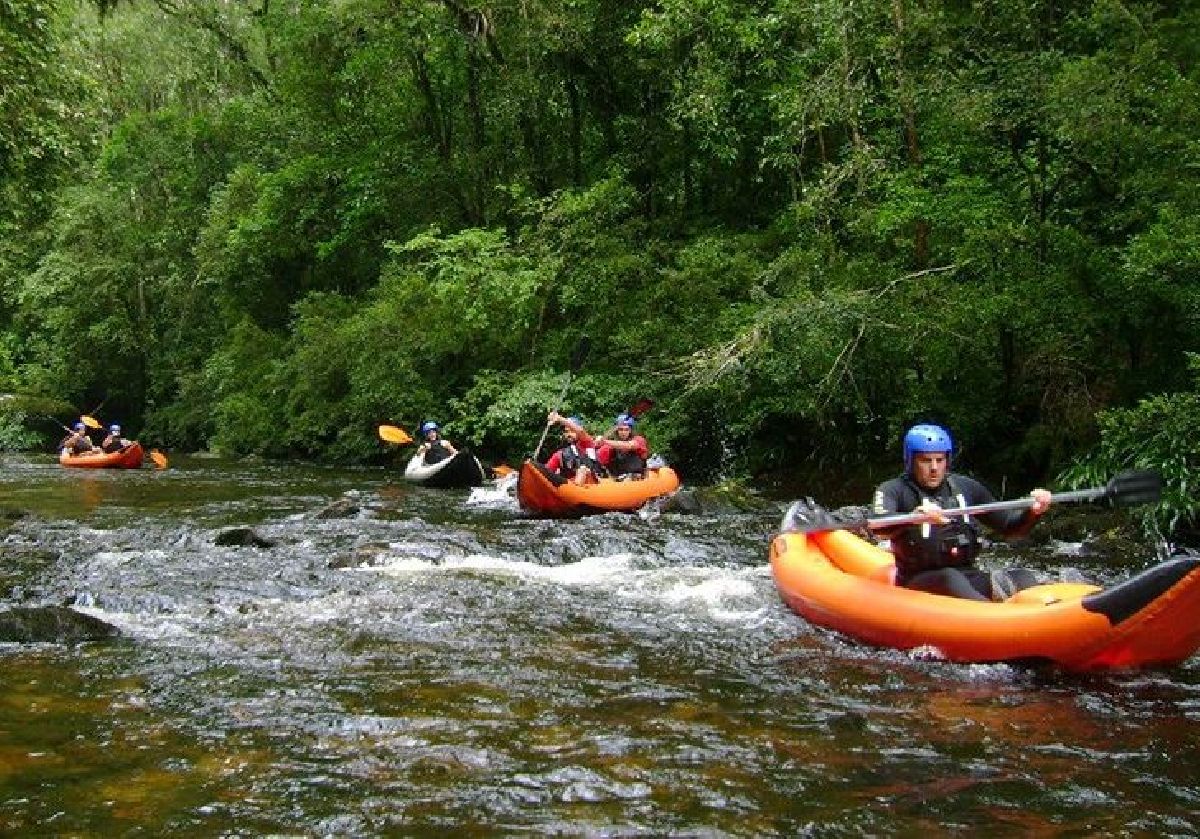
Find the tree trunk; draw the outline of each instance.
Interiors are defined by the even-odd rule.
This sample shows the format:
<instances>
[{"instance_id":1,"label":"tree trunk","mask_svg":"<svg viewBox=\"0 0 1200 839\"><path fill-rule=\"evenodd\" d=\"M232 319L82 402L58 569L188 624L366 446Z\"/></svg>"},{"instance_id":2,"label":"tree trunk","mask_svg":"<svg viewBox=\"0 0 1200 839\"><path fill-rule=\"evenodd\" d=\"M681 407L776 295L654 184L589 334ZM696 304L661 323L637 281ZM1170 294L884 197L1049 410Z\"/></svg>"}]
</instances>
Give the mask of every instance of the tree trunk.
<instances>
[{"instance_id":1,"label":"tree trunk","mask_svg":"<svg viewBox=\"0 0 1200 839\"><path fill-rule=\"evenodd\" d=\"M896 35L896 69L899 100L903 118L903 127L907 160L908 165L919 177L922 166L922 156L916 124L915 99L906 67L905 34L906 30L906 18L904 0L892 0L893 21ZM913 267L918 271L928 266L930 226L928 219L919 218L914 221Z\"/></svg>"}]
</instances>

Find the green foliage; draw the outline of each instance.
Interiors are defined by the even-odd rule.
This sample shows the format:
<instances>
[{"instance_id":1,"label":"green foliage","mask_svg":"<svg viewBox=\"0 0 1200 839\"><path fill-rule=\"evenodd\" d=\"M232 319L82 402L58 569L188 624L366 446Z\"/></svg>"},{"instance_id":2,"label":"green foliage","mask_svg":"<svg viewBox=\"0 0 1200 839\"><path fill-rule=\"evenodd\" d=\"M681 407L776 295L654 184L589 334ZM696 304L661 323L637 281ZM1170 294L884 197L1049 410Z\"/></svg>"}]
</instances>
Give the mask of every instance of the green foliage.
<instances>
[{"instance_id":1,"label":"green foliage","mask_svg":"<svg viewBox=\"0 0 1200 839\"><path fill-rule=\"evenodd\" d=\"M531 455L545 426L548 410L557 407L561 414L579 416L592 432L598 434L607 430L618 413L646 396L632 390L628 377L598 373L583 373L573 376L561 405L557 404L566 382L566 374L544 371L519 374L483 370L464 395L450 402L451 429L474 445L514 461ZM542 459L561 444L559 434L552 428L541 453ZM652 425L642 432L654 434Z\"/></svg>"},{"instance_id":2,"label":"green foliage","mask_svg":"<svg viewBox=\"0 0 1200 839\"><path fill-rule=\"evenodd\" d=\"M281 457L290 454L286 432L284 393L285 389L278 358L282 355L283 342L260 329L248 320L243 320L230 334L227 343L209 358L203 369L203 383L213 424L213 432L209 442L211 450L230 455L261 454Z\"/></svg>"},{"instance_id":3,"label":"green foliage","mask_svg":"<svg viewBox=\"0 0 1200 839\"><path fill-rule=\"evenodd\" d=\"M0 451L48 450L60 439L65 431L64 424L57 417L67 418L78 415L74 407L59 400L14 393L0 393Z\"/></svg>"},{"instance_id":4,"label":"green foliage","mask_svg":"<svg viewBox=\"0 0 1200 839\"><path fill-rule=\"evenodd\" d=\"M1200 355L1190 354L1187 363L1195 381L1191 390L1145 398L1132 407L1106 410L1099 415L1100 443L1098 449L1079 459L1059 476L1061 480L1073 487L1102 486L1119 470L1127 468L1144 468L1160 471L1164 480L1164 492L1161 504L1144 510L1143 520L1166 533L1185 525L1194 529L1200 525L1200 486L1197 482L1200 471L1200 431L1195 420L1200 414Z\"/></svg>"},{"instance_id":5,"label":"green foliage","mask_svg":"<svg viewBox=\"0 0 1200 839\"><path fill-rule=\"evenodd\" d=\"M592 352L567 397L572 409L599 423L643 395L659 403L645 428L695 475L733 476L813 465L845 472L863 460L893 459L899 431L918 418L950 424L979 472L1046 476L1090 446L1105 408L1153 413L1140 398L1185 399L1192 384L1178 359L1197 350L1198 159L1197 10L1190 5L982 1L968 6L764 0L526 2L485 7L437 2L143 3L52 3L0 4L0 199L0 383L9 390L100 402L169 446L357 461L381 456L375 425L438 418L467 441L513 458L531 450L579 336L591 336Z\"/></svg>"}]
</instances>

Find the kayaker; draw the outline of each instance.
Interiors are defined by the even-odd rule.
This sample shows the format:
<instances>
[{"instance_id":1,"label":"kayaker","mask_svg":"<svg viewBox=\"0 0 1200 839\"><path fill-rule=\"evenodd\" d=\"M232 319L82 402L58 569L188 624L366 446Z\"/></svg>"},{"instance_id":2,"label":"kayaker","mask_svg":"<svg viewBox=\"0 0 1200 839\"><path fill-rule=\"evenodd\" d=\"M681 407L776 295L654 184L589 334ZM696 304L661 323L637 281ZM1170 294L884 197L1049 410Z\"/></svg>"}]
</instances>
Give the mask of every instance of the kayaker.
<instances>
[{"instance_id":1,"label":"kayaker","mask_svg":"<svg viewBox=\"0 0 1200 839\"><path fill-rule=\"evenodd\" d=\"M890 540L897 567L897 585L975 600L1003 600L1016 591L1038 583L1034 574L1026 569L1013 569L989 574L973 566L980 549L980 522L1003 537L1018 537L1026 534L1051 504L1051 494L1041 487L1032 491L1033 504L1025 510L1005 510L974 516L945 516L944 509L994 502L992 491L975 479L950 471L954 443L948 431L937 424L918 424L909 429L903 440L904 474L878 485L872 505L874 515L920 512L928 514L925 522L876 532Z\"/></svg>"},{"instance_id":2,"label":"kayaker","mask_svg":"<svg viewBox=\"0 0 1200 839\"><path fill-rule=\"evenodd\" d=\"M579 417L564 417L556 411L551 411L548 416L548 423L562 425L566 445L554 452L546 462L546 468L580 485L594 482L604 471L604 467L599 462L594 440L584 427Z\"/></svg>"},{"instance_id":3,"label":"kayaker","mask_svg":"<svg viewBox=\"0 0 1200 839\"><path fill-rule=\"evenodd\" d=\"M107 436L100 442L100 448L107 453L115 453L125 450L131 444L129 440L122 438L121 433L121 425L112 423L109 427Z\"/></svg>"},{"instance_id":4,"label":"kayaker","mask_svg":"<svg viewBox=\"0 0 1200 839\"><path fill-rule=\"evenodd\" d=\"M447 440L441 437L439 424L432 421L427 421L420 426L420 431L425 441L418 447L418 453L423 454L423 461L429 466L440 462L457 454L458 450Z\"/></svg>"},{"instance_id":5,"label":"kayaker","mask_svg":"<svg viewBox=\"0 0 1200 839\"><path fill-rule=\"evenodd\" d=\"M615 438L605 436L597 448L597 458L611 476L619 480L633 479L640 480L645 474L649 452L648 444L644 436L634 433L636 419L625 412L616 417L613 432Z\"/></svg>"},{"instance_id":6,"label":"kayaker","mask_svg":"<svg viewBox=\"0 0 1200 839\"><path fill-rule=\"evenodd\" d=\"M59 444L59 449L70 455L78 455L93 452L96 447L87 434L87 427L82 421L78 421Z\"/></svg>"}]
</instances>

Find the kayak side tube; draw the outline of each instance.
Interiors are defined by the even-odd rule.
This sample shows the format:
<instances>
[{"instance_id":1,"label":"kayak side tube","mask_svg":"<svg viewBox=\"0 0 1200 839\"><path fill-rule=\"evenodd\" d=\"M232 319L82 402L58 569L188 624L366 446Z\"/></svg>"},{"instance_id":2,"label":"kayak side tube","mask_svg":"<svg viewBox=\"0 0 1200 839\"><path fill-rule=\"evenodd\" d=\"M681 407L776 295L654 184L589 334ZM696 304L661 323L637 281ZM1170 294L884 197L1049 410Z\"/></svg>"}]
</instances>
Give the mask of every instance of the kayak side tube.
<instances>
[{"instance_id":1,"label":"kayak side tube","mask_svg":"<svg viewBox=\"0 0 1200 839\"><path fill-rule=\"evenodd\" d=\"M1095 586L1060 583L1026 589L1004 603L965 600L894 586L894 561L890 553L844 530L813 534L782 533L771 544L771 568L778 590L787 605L810 622L875 645L906 650L928 646L949 660L965 662L1050 661L1065 669L1075 671L1173 664L1188 658L1200 645L1200 559L1170 560L1105 591Z\"/></svg>"}]
</instances>

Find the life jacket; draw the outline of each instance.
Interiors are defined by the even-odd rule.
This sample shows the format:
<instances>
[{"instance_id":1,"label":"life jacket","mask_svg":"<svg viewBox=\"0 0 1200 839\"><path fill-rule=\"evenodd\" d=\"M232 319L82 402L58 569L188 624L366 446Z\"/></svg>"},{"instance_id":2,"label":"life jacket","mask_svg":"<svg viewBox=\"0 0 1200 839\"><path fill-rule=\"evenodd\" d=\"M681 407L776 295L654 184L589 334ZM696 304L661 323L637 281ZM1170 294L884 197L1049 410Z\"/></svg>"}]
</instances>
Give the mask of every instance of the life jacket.
<instances>
[{"instance_id":1,"label":"life jacket","mask_svg":"<svg viewBox=\"0 0 1200 839\"><path fill-rule=\"evenodd\" d=\"M62 444L62 448L67 449L70 455L77 455L87 453L93 451L95 447L85 435L82 434L78 435L71 435L64 439Z\"/></svg>"},{"instance_id":2,"label":"life jacket","mask_svg":"<svg viewBox=\"0 0 1200 839\"><path fill-rule=\"evenodd\" d=\"M942 568L971 566L980 553L979 525L969 516L954 516L947 525L937 525L927 522L905 528L891 539L893 553L896 557L898 580L901 584L922 572ZM905 476L904 482L911 495L903 506L913 511L925 500L933 500L945 509L968 506L965 497L951 475L933 494L920 487L910 477Z\"/></svg>"},{"instance_id":3,"label":"life jacket","mask_svg":"<svg viewBox=\"0 0 1200 839\"><path fill-rule=\"evenodd\" d=\"M628 475L642 477L647 469L646 460L635 450L624 450L612 449L608 467L609 471L614 477Z\"/></svg>"},{"instance_id":4,"label":"life jacket","mask_svg":"<svg viewBox=\"0 0 1200 839\"><path fill-rule=\"evenodd\" d=\"M605 472L604 468L597 459L596 449L592 447L581 448L576 444L571 444L559 450L561 467L561 472L566 475L571 476L575 474L581 466L587 466L597 477Z\"/></svg>"},{"instance_id":5,"label":"life jacket","mask_svg":"<svg viewBox=\"0 0 1200 839\"><path fill-rule=\"evenodd\" d=\"M440 438L427 444L428 447L424 455L424 463L427 465L433 465L442 461L451 456L443 441Z\"/></svg>"}]
</instances>

